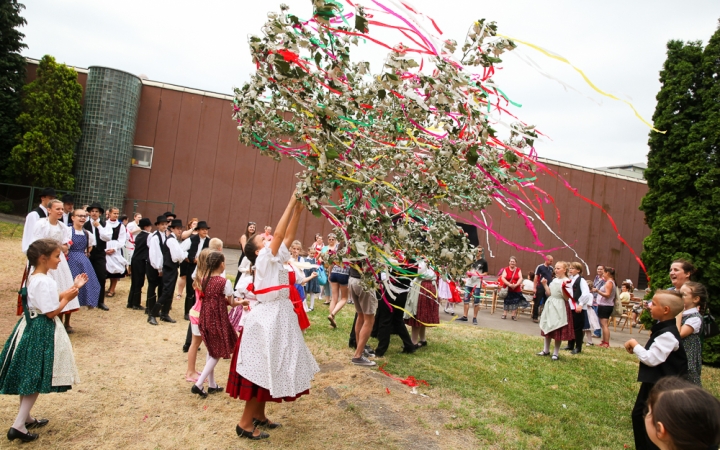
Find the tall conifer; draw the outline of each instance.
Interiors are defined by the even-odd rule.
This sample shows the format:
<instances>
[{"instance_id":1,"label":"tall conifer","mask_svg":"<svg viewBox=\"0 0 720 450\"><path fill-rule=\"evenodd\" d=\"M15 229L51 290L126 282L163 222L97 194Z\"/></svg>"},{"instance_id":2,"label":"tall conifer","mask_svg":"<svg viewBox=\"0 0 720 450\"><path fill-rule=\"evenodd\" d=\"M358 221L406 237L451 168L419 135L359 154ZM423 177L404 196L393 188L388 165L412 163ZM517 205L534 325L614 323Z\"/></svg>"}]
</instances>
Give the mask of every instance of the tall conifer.
<instances>
[{"instance_id":1,"label":"tall conifer","mask_svg":"<svg viewBox=\"0 0 720 450\"><path fill-rule=\"evenodd\" d=\"M19 15L24 6L15 0L0 0L0 167L6 167L11 150L18 142L17 138L20 130L16 120L21 110L21 92L25 82L26 68L25 58L19 53L27 46L22 42L24 35L17 29L26 24L25 19Z\"/></svg>"}]
</instances>

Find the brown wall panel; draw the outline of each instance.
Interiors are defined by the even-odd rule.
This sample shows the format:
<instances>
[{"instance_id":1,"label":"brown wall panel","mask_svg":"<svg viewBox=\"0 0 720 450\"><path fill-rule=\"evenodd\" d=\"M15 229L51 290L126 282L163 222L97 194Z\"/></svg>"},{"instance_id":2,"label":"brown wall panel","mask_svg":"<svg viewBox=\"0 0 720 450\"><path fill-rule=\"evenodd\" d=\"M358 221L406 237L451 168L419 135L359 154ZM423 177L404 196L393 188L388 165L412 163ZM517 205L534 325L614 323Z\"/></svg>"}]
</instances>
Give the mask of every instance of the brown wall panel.
<instances>
[{"instance_id":1,"label":"brown wall panel","mask_svg":"<svg viewBox=\"0 0 720 450\"><path fill-rule=\"evenodd\" d=\"M178 129L182 99L182 92L168 90L162 90L160 100L155 139L153 161L148 189L148 200L165 201L175 201L169 197L172 177L172 169L175 157L175 146L177 141ZM132 172L130 181L132 185Z\"/></svg>"},{"instance_id":2,"label":"brown wall panel","mask_svg":"<svg viewBox=\"0 0 720 450\"><path fill-rule=\"evenodd\" d=\"M193 212L189 211L190 196L193 189L200 189L209 192L209 180L197 180L199 185L193 186L193 175L197 152L197 144L203 98L201 94L183 93L177 132L177 140L175 146L175 156L172 167L169 198L175 203L178 218L182 218L184 224Z\"/></svg>"}]
</instances>

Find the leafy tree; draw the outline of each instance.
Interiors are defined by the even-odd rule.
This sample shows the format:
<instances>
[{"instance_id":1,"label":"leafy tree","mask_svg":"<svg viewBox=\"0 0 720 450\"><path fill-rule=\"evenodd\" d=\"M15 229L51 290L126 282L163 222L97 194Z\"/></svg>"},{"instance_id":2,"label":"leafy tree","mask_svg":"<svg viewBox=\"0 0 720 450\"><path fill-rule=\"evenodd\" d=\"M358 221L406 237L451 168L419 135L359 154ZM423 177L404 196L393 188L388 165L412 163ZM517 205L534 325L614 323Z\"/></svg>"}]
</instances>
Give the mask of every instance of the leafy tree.
<instances>
[{"instance_id":1,"label":"leafy tree","mask_svg":"<svg viewBox=\"0 0 720 450\"><path fill-rule=\"evenodd\" d=\"M711 309L720 314L720 229L717 216L720 209L720 106L717 100L720 96L720 28L703 50L701 42L688 42L672 41L668 43L668 56L660 75L662 87L657 96L658 103L653 117L656 129L668 130L666 134L651 132L649 141L648 168L645 174L649 189L639 208L644 211L651 234L645 239L643 257L651 277L653 290L670 286L668 271L672 260L682 257L691 260L698 269L694 278L709 288ZM705 342L703 358L706 363L720 363L720 339L716 338Z\"/></svg>"},{"instance_id":2,"label":"leafy tree","mask_svg":"<svg viewBox=\"0 0 720 450\"><path fill-rule=\"evenodd\" d=\"M7 170L7 175L19 182L32 185L51 186L60 189L73 190L75 181L73 171L76 145L81 135L80 123L82 116L81 100L82 88L77 79L77 73L63 64L58 64L53 57L46 55L42 59L37 70L37 79L24 87L23 111L18 118L22 131L21 143L13 148Z\"/></svg>"},{"instance_id":3,"label":"leafy tree","mask_svg":"<svg viewBox=\"0 0 720 450\"><path fill-rule=\"evenodd\" d=\"M25 25L27 21L19 15L24 6L15 0L0 0L0 167L6 167L11 150L17 143L17 139L20 129L16 121L21 109L21 92L25 83L26 67L25 58L20 54L21 50L28 47L22 41L24 34L19 31L18 27Z\"/></svg>"}]
</instances>

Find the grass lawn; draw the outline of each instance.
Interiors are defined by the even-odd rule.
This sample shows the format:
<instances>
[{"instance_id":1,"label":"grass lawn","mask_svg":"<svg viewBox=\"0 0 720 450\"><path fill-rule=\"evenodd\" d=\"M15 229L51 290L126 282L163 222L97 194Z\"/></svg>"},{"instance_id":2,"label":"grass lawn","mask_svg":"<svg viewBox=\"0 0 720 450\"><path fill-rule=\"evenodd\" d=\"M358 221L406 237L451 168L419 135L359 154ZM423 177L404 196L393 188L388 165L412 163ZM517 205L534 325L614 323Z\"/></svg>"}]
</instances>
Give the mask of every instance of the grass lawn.
<instances>
[{"instance_id":1,"label":"grass lawn","mask_svg":"<svg viewBox=\"0 0 720 450\"><path fill-rule=\"evenodd\" d=\"M147 449L206 449L251 448L346 449L365 448L404 449L620 449L633 447L630 413L638 388L636 358L620 349L587 348L577 357L564 352L559 362L535 355L543 344L540 337L450 323L427 332L428 345L412 355L400 354L401 342L394 335L388 353L376 361L392 375L403 378L411 375L430 383L419 387L415 396L409 388L375 370L351 365L347 343L354 310L350 305L338 314L338 330L328 328L327 309L320 301L309 315L312 323L304 339L321 367L309 394L295 402L268 405L268 415L285 426L271 432L270 442L256 443L238 439L233 430L244 405L223 394L201 400L189 393L189 383L185 382L186 354L181 352L188 325L181 318L181 305L175 305L172 314L179 323L149 326L142 312L125 309L129 279L119 280L116 297L105 299L111 311L81 310L71 316L76 331L71 337L82 383L65 394L41 395L33 412L52 421L39 432L41 448L115 449L121 447ZM4 342L16 323L15 301L25 259L20 250L21 227L0 223L0 312L0 344ZM0 395L0 423L9 426L17 412L17 397ZM716 396L720 395L720 369L703 367L703 385ZM228 359L219 361L215 377L223 387L230 369ZM195 367L201 370L205 357L204 344Z\"/></svg>"}]
</instances>

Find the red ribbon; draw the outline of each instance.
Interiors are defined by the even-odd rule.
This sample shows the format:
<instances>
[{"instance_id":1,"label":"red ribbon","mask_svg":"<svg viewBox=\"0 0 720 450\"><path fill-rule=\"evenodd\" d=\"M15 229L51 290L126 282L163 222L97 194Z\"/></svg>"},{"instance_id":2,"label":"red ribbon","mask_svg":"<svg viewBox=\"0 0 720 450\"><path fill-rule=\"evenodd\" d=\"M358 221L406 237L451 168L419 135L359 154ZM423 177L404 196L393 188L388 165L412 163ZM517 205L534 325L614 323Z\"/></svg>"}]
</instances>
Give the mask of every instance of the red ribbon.
<instances>
[{"instance_id":1,"label":"red ribbon","mask_svg":"<svg viewBox=\"0 0 720 450\"><path fill-rule=\"evenodd\" d=\"M377 369L390 378L410 387L416 387L422 384L429 386L429 384L424 380L418 380L413 376L408 376L407 378L403 379L394 376L384 370L385 364L384 364Z\"/></svg>"},{"instance_id":2,"label":"red ribbon","mask_svg":"<svg viewBox=\"0 0 720 450\"><path fill-rule=\"evenodd\" d=\"M254 291L254 284L252 283L248 285L247 290L252 293L256 295L265 294L271 292L278 291L284 289L288 289L292 287L289 285L280 285L262 289L258 291Z\"/></svg>"}]
</instances>

